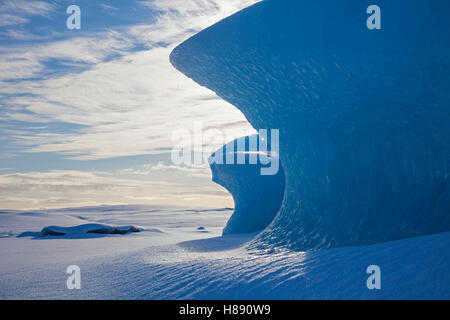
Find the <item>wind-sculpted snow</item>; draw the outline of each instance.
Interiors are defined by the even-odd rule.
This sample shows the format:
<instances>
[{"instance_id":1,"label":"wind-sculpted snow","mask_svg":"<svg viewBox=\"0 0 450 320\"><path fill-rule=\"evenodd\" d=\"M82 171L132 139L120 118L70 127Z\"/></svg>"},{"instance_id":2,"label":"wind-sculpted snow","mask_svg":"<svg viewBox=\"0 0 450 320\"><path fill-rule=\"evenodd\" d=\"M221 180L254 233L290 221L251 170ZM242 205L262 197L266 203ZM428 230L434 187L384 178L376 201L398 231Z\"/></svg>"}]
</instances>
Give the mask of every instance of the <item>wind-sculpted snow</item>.
<instances>
[{"instance_id":1,"label":"wind-sculpted snow","mask_svg":"<svg viewBox=\"0 0 450 320\"><path fill-rule=\"evenodd\" d=\"M16 237L32 237L35 239L47 239L57 237L67 239L84 239L101 237L107 235L124 235L130 233L139 232L143 231L143 230L134 226L112 226L100 224L92 223L87 224L79 225L70 227L51 226L45 227L39 232L33 232L29 231L21 233ZM155 230L159 233L161 231Z\"/></svg>"},{"instance_id":2,"label":"wind-sculpted snow","mask_svg":"<svg viewBox=\"0 0 450 320\"><path fill-rule=\"evenodd\" d=\"M210 164L213 176L213 181L224 187L232 194L235 204L235 208L234 212L223 231L223 234L244 233L248 233L258 231L264 229L273 219L278 212L283 199L285 184L284 172L281 165L276 175L261 175L261 167L265 167L258 158L254 164L250 163L250 156L256 156L259 151L258 143L255 144L256 149L252 150L248 139L254 138L257 143L259 140L257 135L250 137L246 137L235 140L229 143L214 153L210 159ZM232 150L233 155L233 159L232 163L227 162L227 147ZM244 151L244 156L240 164L238 164L238 153ZM238 144L239 139L244 147L239 151ZM222 161L215 161L219 158ZM277 158L277 155L272 156Z\"/></svg>"},{"instance_id":3,"label":"wind-sculpted snow","mask_svg":"<svg viewBox=\"0 0 450 320\"><path fill-rule=\"evenodd\" d=\"M359 1L307 0L274 0L261 2L234 15L201 32L172 51L171 60L176 68L200 84L209 88L242 111L254 128L280 128L280 158L286 173L286 188L283 203L276 218L260 235L253 244L259 248L289 247L295 250L368 244L442 232L450 230L450 21L448 17L450 2L446 0L380 0L376 3L381 9L381 30L369 30L366 25L368 3Z\"/></svg>"}]
</instances>

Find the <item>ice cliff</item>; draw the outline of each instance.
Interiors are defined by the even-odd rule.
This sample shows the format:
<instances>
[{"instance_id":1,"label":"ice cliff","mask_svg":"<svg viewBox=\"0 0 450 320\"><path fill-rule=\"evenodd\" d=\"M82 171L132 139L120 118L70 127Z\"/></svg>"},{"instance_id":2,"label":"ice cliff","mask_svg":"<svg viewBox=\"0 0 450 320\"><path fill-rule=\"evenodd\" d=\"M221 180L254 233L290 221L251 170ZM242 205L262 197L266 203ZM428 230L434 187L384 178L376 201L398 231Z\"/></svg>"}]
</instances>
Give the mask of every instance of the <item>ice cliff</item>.
<instances>
[{"instance_id":1,"label":"ice cliff","mask_svg":"<svg viewBox=\"0 0 450 320\"><path fill-rule=\"evenodd\" d=\"M213 176L213 181L224 187L232 194L235 204L235 208L234 212L223 231L223 234L242 233L248 233L261 230L268 226L280 209L284 194L285 184L284 169L278 168L277 173L273 175L261 175L261 168L266 166L256 157L258 150L258 135L250 137L245 137L232 141L214 153L210 159L210 165ZM233 159L232 163L227 162L227 149L231 151ZM242 162L244 163L238 164L238 157L240 151L244 152ZM254 149L249 141L252 137L257 142ZM255 163L251 165L249 157L255 156ZM238 140L242 141L243 149L239 151Z\"/></svg>"},{"instance_id":2,"label":"ice cliff","mask_svg":"<svg viewBox=\"0 0 450 320\"><path fill-rule=\"evenodd\" d=\"M448 16L450 2L446 0L378 0L377 4L381 9L381 30L368 30L366 23L368 2L352 0L267 0L256 4L204 30L177 47L171 54L171 62L176 68L201 85L209 88L242 111L254 128L280 129L280 158L286 174L286 187L283 203L272 223L264 230L253 244L255 248L268 249L282 246L297 250L362 245L442 232L450 230L450 20ZM240 169L227 169L226 179L249 183L244 189L257 191L258 183ZM233 196L243 205L247 201L235 192Z\"/></svg>"}]
</instances>

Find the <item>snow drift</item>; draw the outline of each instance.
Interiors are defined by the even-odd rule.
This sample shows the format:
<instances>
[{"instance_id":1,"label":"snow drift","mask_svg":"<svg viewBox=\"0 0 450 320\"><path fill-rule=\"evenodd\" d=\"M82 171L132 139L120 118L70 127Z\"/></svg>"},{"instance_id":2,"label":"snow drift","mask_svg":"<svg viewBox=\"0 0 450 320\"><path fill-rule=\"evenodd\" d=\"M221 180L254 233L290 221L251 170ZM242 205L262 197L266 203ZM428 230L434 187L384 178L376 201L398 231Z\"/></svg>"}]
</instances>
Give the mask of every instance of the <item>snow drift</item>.
<instances>
[{"instance_id":1,"label":"snow drift","mask_svg":"<svg viewBox=\"0 0 450 320\"><path fill-rule=\"evenodd\" d=\"M209 88L242 111L254 128L280 129L280 158L286 173L285 195L279 213L253 244L262 249L283 246L298 250L368 244L442 232L450 230L450 195L449 178L450 156L450 23L447 14L450 4L447 0L379 0L376 4L381 8L382 30L369 30L366 25L368 4L353 0L331 1L268 0L256 4L206 29L180 45L171 53L171 62L179 70L200 84Z\"/></svg>"},{"instance_id":2,"label":"snow drift","mask_svg":"<svg viewBox=\"0 0 450 320\"><path fill-rule=\"evenodd\" d=\"M135 232L139 232L143 231L143 230L134 226L112 226L100 224L90 223L71 227L49 226L45 227L39 232L29 232L31 231L24 232L18 235L18 237L33 237L37 239L42 239L50 237L58 237L74 239L81 239L104 236L105 235L122 235Z\"/></svg>"},{"instance_id":3,"label":"snow drift","mask_svg":"<svg viewBox=\"0 0 450 320\"><path fill-rule=\"evenodd\" d=\"M450 232L372 245L300 252L285 251L275 254L257 254L242 247L257 233L220 236L223 225L232 213L228 210L194 207L131 206L119 205L31 212L0 212L0 232L9 230L15 235L25 230L38 230L51 221L60 225L75 225L84 221L91 221L96 224L120 226L138 223L145 231L124 236L119 235L91 237L84 232L76 232L82 237L70 241L60 236L49 236L39 241L14 236L0 239L0 299L153 299L199 299L203 300L228 299L450 299ZM381 267L382 290L368 290L366 284L368 276L367 267L373 263ZM66 268L71 265L79 265L82 276L82 290L68 290ZM209 233L198 232L199 220Z\"/></svg>"},{"instance_id":4,"label":"snow drift","mask_svg":"<svg viewBox=\"0 0 450 320\"><path fill-rule=\"evenodd\" d=\"M250 233L264 229L273 219L277 213L281 205L284 196L285 180L283 168L279 165L278 172L274 175L261 175L261 167L264 167L259 158L252 165L249 156L258 154L259 146L259 139L257 135L251 137L246 137L240 138L243 143L243 150L239 151L238 144L238 139L231 142L224 146L213 154L210 159L210 165L212 172L214 182L224 187L232 194L235 204L235 208L234 212L223 231L223 235L235 233ZM227 163L227 150L232 150L233 163ZM238 152L244 152L243 163L238 164ZM249 140L252 137L255 141L255 147L253 150ZM264 148L270 150L270 143L269 146ZM278 155L271 156L278 158ZM232 146L227 149L230 144ZM217 158L221 160L217 162ZM216 155L222 155L218 157Z\"/></svg>"}]
</instances>

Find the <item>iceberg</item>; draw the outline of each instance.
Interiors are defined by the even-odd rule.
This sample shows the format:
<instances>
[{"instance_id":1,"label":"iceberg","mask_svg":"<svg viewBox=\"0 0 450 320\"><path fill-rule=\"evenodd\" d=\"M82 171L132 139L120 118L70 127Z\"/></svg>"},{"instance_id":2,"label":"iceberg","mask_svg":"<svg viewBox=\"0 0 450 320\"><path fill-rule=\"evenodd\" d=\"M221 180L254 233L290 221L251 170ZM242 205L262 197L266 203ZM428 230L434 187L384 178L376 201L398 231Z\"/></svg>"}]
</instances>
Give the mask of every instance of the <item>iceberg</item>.
<instances>
[{"instance_id":1,"label":"iceberg","mask_svg":"<svg viewBox=\"0 0 450 320\"><path fill-rule=\"evenodd\" d=\"M275 218L249 246L254 249L271 250L281 247L298 250L364 245L450 231L450 20L448 16L450 4L447 0L378 0L377 4L381 10L381 29L370 29L367 25L367 5L360 1L344 0L265 0L245 9L196 34L173 50L170 60L178 70L238 108L255 129L280 129L280 158L285 174L284 198ZM228 173L220 178L223 185L234 185L233 180L258 185L251 172L243 173L244 169L227 169ZM245 187L245 192L232 194L241 206L248 200L250 187ZM238 213L231 229L239 229Z\"/></svg>"},{"instance_id":2,"label":"iceberg","mask_svg":"<svg viewBox=\"0 0 450 320\"><path fill-rule=\"evenodd\" d=\"M233 197L235 204L235 209L223 231L223 235L238 233L250 233L262 230L269 225L280 209L284 194L285 184L284 168L278 168L277 173L272 175L261 175L261 168L266 167L256 155L260 152L259 143L260 139L258 135L250 136L237 139L227 144L214 153L209 160L212 173L212 180L227 189ZM271 150L270 144L263 149ZM231 162L226 160L230 158L230 152L233 159ZM271 155L278 161L278 155ZM238 159L240 155L244 156L239 162ZM242 148L239 147L239 142L242 142ZM250 160L253 155L255 161ZM255 143L250 143L251 138Z\"/></svg>"}]
</instances>

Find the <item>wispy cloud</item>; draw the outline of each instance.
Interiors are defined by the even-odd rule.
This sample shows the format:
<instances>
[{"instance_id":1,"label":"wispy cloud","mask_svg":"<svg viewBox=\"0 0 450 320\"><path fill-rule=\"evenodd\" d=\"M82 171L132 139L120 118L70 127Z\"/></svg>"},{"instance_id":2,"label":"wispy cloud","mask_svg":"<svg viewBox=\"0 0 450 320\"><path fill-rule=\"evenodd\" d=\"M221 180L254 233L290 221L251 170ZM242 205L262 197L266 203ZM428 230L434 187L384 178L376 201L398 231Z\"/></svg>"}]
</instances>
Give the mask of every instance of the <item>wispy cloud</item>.
<instances>
[{"instance_id":1,"label":"wispy cloud","mask_svg":"<svg viewBox=\"0 0 450 320\"><path fill-rule=\"evenodd\" d=\"M54 9L54 5L48 2L41 1L27 0L4 0L0 5L0 12L12 12L19 13L25 15L40 15L45 16L49 14Z\"/></svg>"},{"instance_id":2,"label":"wispy cloud","mask_svg":"<svg viewBox=\"0 0 450 320\"><path fill-rule=\"evenodd\" d=\"M121 156L152 153L172 147L176 143L170 140L172 131L182 128L191 128L194 121L202 121L212 126L228 126L253 132L241 113L210 91L197 85L178 72L170 65L168 57L174 46L199 30L256 1L252 0L242 1L179 0L165 1L140 2L158 11L157 21L149 25L129 26L116 31L110 30L91 35L24 48L11 48L0 51L0 80L18 80L1 82L1 90L10 96L2 101L6 106L6 116L14 120L35 121L40 119L44 122L53 121L82 125L83 129L73 132L49 133L43 132L17 135L15 139L26 151L39 152L59 152L77 159L98 159ZM85 64L87 70L75 72L68 71L60 75L47 74L46 62L53 60ZM145 45L149 50L130 50L138 45Z\"/></svg>"},{"instance_id":3,"label":"wispy cloud","mask_svg":"<svg viewBox=\"0 0 450 320\"><path fill-rule=\"evenodd\" d=\"M171 172L177 174L181 173L184 176L191 177L204 178L211 179L211 170L207 164L197 165L194 164L190 165L174 165L165 163L162 161L157 162L159 163L153 164L145 164L137 168L130 168L121 170L121 172L128 174L150 176L158 172L167 173Z\"/></svg>"},{"instance_id":4,"label":"wispy cloud","mask_svg":"<svg viewBox=\"0 0 450 320\"><path fill-rule=\"evenodd\" d=\"M119 175L105 172L57 171L45 172L15 173L0 175L0 209L16 209L57 208L75 206L113 204L153 204L176 203L180 205L221 205L226 206L232 204L232 199L223 189L214 185L204 185L193 183L172 183L164 181L152 181L126 178Z\"/></svg>"},{"instance_id":5,"label":"wispy cloud","mask_svg":"<svg viewBox=\"0 0 450 320\"><path fill-rule=\"evenodd\" d=\"M10 0L0 3L0 15L7 15L0 33L17 41L0 47L0 145L3 149L0 157L11 157L19 153L40 153L44 152L57 153L69 159L92 160L168 152L177 142L171 140L172 132L181 129L192 131L195 122L203 122L205 130L213 128L249 134L254 132L240 111L219 98L212 92L198 85L174 69L169 61L169 54L176 45L199 31L258 0L165 0L141 1L129 12L123 12L122 2L119 10L95 4L104 17L106 9L117 15L146 10L152 15L151 22L98 28L91 30L85 27L78 33L68 33L63 37L54 30L37 34L32 33L27 21L35 16L53 18L54 8L59 2L46 3L41 1ZM175 166L167 162L157 162L109 172L66 170L43 172L14 172L14 168L0 172L0 209L27 209L64 207L85 205L145 203L191 205L232 205L232 199L224 189L209 182L211 174L207 166ZM210 145L216 140L210 135L203 143ZM20 39L36 41L20 43Z\"/></svg>"},{"instance_id":6,"label":"wispy cloud","mask_svg":"<svg viewBox=\"0 0 450 320\"><path fill-rule=\"evenodd\" d=\"M14 79L23 81L10 83L6 82L1 83L2 92L10 94L31 94L42 95L43 99L52 97L43 95L45 92L36 91L40 88L47 88L52 91L52 81L65 80L66 83L72 79L72 73L70 69L65 71L68 72L60 77L53 77L48 80L47 72L55 71L46 67L46 62L51 61L57 61L77 63L82 63L88 66L94 67L98 64L102 63L105 59L114 55L125 54L132 46L132 41L115 31L102 32L100 38L92 36L88 37L80 37L46 43L29 45L25 47L9 47L0 49L0 81L10 80ZM5 102L14 105L14 97L13 99Z\"/></svg>"},{"instance_id":7,"label":"wispy cloud","mask_svg":"<svg viewBox=\"0 0 450 320\"><path fill-rule=\"evenodd\" d=\"M49 14L54 8L52 4L41 1L23 0L4 0L0 5L0 27L23 24L29 22L27 16L48 16Z\"/></svg>"},{"instance_id":8,"label":"wispy cloud","mask_svg":"<svg viewBox=\"0 0 450 320\"><path fill-rule=\"evenodd\" d=\"M4 26L8 26L13 25L20 24L24 23L28 21L27 19L20 16L18 16L10 14L0 13L0 27Z\"/></svg>"},{"instance_id":9,"label":"wispy cloud","mask_svg":"<svg viewBox=\"0 0 450 320\"><path fill-rule=\"evenodd\" d=\"M116 11L120 10L118 9L120 8L115 7L114 6L102 3L98 5L100 6L100 7L107 12Z\"/></svg>"}]
</instances>

